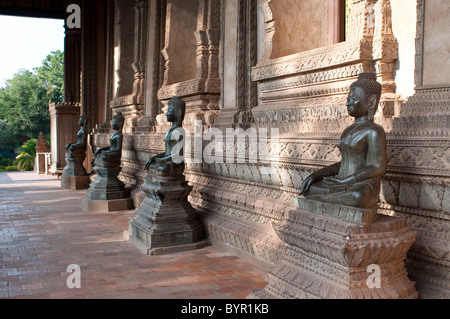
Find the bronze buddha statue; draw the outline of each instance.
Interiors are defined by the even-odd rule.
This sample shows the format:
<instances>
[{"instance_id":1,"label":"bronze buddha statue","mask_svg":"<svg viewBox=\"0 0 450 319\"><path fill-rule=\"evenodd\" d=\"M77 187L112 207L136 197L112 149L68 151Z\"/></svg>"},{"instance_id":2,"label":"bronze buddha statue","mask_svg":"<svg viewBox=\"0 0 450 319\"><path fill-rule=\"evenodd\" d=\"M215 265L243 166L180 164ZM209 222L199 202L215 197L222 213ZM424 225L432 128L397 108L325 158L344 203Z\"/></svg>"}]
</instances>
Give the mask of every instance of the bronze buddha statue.
<instances>
[{"instance_id":1,"label":"bronze buddha statue","mask_svg":"<svg viewBox=\"0 0 450 319\"><path fill-rule=\"evenodd\" d=\"M88 120L86 115L82 114L77 124L81 127L77 134L77 141L66 145L66 155L65 153L66 164L63 170L61 180L61 186L64 188L77 189L86 188L89 184L85 167L84 167L83 163L86 157L87 137L88 139L87 124Z\"/></svg>"},{"instance_id":2,"label":"bronze buddha statue","mask_svg":"<svg viewBox=\"0 0 450 319\"><path fill-rule=\"evenodd\" d=\"M300 195L304 194L306 198L323 202L361 208L371 208L376 206L380 189L381 179L386 169L386 138L384 128L374 123L374 117L381 94L381 85L377 82L375 73L361 73L357 81L351 84L346 104L349 115L355 118L354 123L345 129L340 138L338 146L341 154L341 161L318 170L306 178L301 185Z\"/></svg>"},{"instance_id":3,"label":"bronze buddha statue","mask_svg":"<svg viewBox=\"0 0 450 319\"><path fill-rule=\"evenodd\" d=\"M120 165L122 149L123 136L122 131L124 123L124 118L121 112L119 112L114 115L111 126L115 131L110 138L110 146L106 147L100 148L94 153L94 157L96 160L100 160L104 163L108 163Z\"/></svg>"},{"instance_id":4,"label":"bronze buddha statue","mask_svg":"<svg viewBox=\"0 0 450 319\"><path fill-rule=\"evenodd\" d=\"M164 140L165 151L149 159L143 168L148 172L145 177L145 183L140 187L145 196L140 205L136 210L136 217L129 222L129 240L146 255L155 255L201 248L209 244L208 240L205 240L205 230L197 212L187 199L193 187L188 184L183 173L185 167L184 156L185 132L182 127L186 106L184 101L180 97L174 96L168 102L168 108L166 113L167 121L173 124L166 134Z\"/></svg>"},{"instance_id":5,"label":"bronze buddha statue","mask_svg":"<svg viewBox=\"0 0 450 319\"><path fill-rule=\"evenodd\" d=\"M86 130L87 118L88 117L84 114L83 113L80 117L78 124L81 128L78 132L77 135L77 141L73 143L70 143L66 145L66 151L71 153L74 152L85 152L87 144L87 140L88 134Z\"/></svg>"},{"instance_id":6,"label":"bronze buddha statue","mask_svg":"<svg viewBox=\"0 0 450 319\"><path fill-rule=\"evenodd\" d=\"M159 176L172 177L183 174L185 166L184 159L184 130L182 127L182 123L184 119L186 104L180 97L174 96L168 103L168 109L166 113L166 117L168 121L173 123L172 126L166 134L164 140L165 148L165 152L152 157L146 162L144 169L150 173L153 172Z\"/></svg>"}]
</instances>

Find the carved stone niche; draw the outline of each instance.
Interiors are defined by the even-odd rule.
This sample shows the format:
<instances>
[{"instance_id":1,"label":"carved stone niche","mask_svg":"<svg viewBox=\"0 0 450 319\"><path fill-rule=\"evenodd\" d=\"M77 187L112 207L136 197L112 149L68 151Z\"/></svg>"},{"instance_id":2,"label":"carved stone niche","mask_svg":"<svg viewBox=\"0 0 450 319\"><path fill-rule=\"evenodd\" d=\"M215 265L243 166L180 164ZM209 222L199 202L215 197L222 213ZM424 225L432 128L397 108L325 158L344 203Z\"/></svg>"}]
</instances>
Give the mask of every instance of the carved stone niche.
<instances>
[{"instance_id":1,"label":"carved stone niche","mask_svg":"<svg viewBox=\"0 0 450 319\"><path fill-rule=\"evenodd\" d=\"M394 63L398 55L397 42L392 33L390 1L384 0L350 0L347 24L347 36L344 42L327 45L326 37L321 38L320 34L327 34L329 25L310 12L328 11L328 2L304 1L300 4L294 1L281 2L266 0L259 9L263 15L266 34L264 41L264 49L256 66L252 68L252 80L257 81L260 92L260 101L258 106L253 109L253 115L256 120L271 109L294 108L303 100L318 101L322 107L324 97L334 98L338 95L346 96L349 86L360 72L376 72L378 80L382 85L383 93L380 103L380 113L387 118L394 115L394 101L398 98L395 92L395 84L393 80ZM301 32L304 21L324 31L322 32L310 32L317 37L308 37ZM285 12L297 11L299 16L286 23ZM306 6L309 10L302 10L302 6ZM299 37L292 40L292 34ZM293 42L303 42L303 44L297 44Z\"/></svg>"},{"instance_id":2,"label":"carved stone niche","mask_svg":"<svg viewBox=\"0 0 450 319\"><path fill-rule=\"evenodd\" d=\"M194 0L190 1L178 0L169 0L167 4L165 30L165 40L162 52L164 59L164 78L162 86L158 92L158 98L164 104L174 96L181 96L186 102L186 111L185 124L187 125L197 119L201 120L208 125L212 125L219 111L219 100L220 90L219 67L220 19L220 0ZM160 114L157 118L157 125L164 124L164 114ZM160 131L166 131L165 127Z\"/></svg>"},{"instance_id":3,"label":"carved stone niche","mask_svg":"<svg viewBox=\"0 0 450 319\"><path fill-rule=\"evenodd\" d=\"M270 4L266 2L272 11L274 17L284 17L281 19L277 19L274 24L276 32L273 33L272 42L271 59L277 58L325 46L328 44L328 19L324 18L324 14L328 9L328 1L323 1L305 0L301 1L293 0L287 0L283 1L270 1Z\"/></svg>"},{"instance_id":4,"label":"carved stone niche","mask_svg":"<svg viewBox=\"0 0 450 319\"><path fill-rule=\"evenodd\" d=\"M125 116L124 133L133 133L138 124L138 120L142 117L142 110L144 102L145 57L147 44L145 34L146 36L148 15L147 8L147 0L143 0L131 2L124 0L115 0L114 27L114 97L109 105L117 112L121 112Z\"/></svg>"}]
</instances>

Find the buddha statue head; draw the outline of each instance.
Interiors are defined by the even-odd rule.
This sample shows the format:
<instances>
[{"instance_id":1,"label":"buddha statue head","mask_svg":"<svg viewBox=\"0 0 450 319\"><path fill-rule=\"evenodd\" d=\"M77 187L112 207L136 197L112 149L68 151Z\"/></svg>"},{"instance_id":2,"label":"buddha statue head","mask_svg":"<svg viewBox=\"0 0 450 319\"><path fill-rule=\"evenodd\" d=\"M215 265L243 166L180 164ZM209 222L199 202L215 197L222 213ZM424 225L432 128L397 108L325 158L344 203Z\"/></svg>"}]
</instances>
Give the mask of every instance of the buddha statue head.
<instances>
[{"instance_id":1,"label":"buddha statue head","mask_svg":"<svg viewBox=\"0 0 450 319\"><path fill-rule=\"evenodd\" d=\"M80 115L80 118L78 123L80 127L85 127L87 123L87 117L85 113L84 113Z\"/></svg>"},{"instance_id":2,"label":"buddha statue head","mask_svg":"<svg viewBox=\"0 0 450 319\"><path fill-rule=\"evenodd\" d=\"M174 96L169 100L168 105L168 109L166 113L166 117L168 121L174 123L174 125L178 126L182 126L182 123L184 119L186 106L184 101L178 96Z\"/></svg>"},{"instance_id":3,"label":"buddha statue head","mask_svg":"<svg viewBox=\"0 0 450 319\"><path fill-rule=\"evenodd\" d=\"M351 84L347 102L346 104L349 114L350 115L356 118L367 115L368 120L373 121L374 117L381 95L382 87L381 89L381 84L377 81L375 73L362 73L358 75L358 80Z\"/></svg>"},{"instance_id":4,"label":"buddha statue head","mask_svg":"<svg viewBox=\"0 0 450 319\"><path fill-rule=\"evenodd\" d=\"M117 112L114 116L111 125L111 127L117 131L122 130L124 123L125 119L121 112Z\"/></svg>"}]
</instances>

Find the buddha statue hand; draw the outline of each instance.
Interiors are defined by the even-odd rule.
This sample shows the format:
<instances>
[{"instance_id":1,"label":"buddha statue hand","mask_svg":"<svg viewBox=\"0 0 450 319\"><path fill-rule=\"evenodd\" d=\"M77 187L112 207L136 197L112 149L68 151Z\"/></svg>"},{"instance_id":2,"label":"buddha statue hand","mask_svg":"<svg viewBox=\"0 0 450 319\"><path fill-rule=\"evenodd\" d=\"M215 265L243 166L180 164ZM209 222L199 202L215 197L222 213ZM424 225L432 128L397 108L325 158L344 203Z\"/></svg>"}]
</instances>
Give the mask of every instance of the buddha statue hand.
<instances>
[{"instance_id":1,"label":"buddha statue hand","mask_svg":"<svg viewBox=\"0 0 450 319\"><path fill-rule=\"evenodd\" d=\"M144 170L148 171L151 165L151 164L156 162L155 157L151 157L146 163L144 167Z\"/></svg>"},{"instance_id":2,"label":"buddha statue hand","mask_svg":"<svg viewBox=\"0 0 450 319\"><path fill-rule=\"evenodd\" d=\"M307 192L308 192L309 189L311 185L321 180L322 178L322 177L315 173L313 173L307 177L303 182L301 186L300 192L299 194L301 195Z\"/></svg>"},{"instance_id":3,"label":"buddha statue hand","mask_svg":"<svg viewBox=\"0 0 450 319\"><path fill-rule=\"evenodd\" d=\"M351 175L345 178L331 177L326 177L323 179L323 183L330 186L330 187L337 186L348 186L357 183L357 181L355 175Z\"/></svg>"}]
</instances>

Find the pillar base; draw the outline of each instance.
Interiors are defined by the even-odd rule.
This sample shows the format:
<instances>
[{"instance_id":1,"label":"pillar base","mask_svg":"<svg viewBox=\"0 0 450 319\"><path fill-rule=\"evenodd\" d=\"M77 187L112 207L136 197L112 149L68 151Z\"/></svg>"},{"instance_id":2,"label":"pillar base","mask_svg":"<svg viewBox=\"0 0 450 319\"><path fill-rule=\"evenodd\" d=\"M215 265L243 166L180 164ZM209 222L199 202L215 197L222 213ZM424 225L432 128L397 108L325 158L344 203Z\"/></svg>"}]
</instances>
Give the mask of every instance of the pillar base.
<instances>
[{"instance_id":1,"label":"pillar base","mask_svg":"<svg viewBox=\"0 0 450 319\"><path fill-rule=\"evenodd\" d=\"M137 216L129 222L129 240L133 244L142 252L148 255L155 254L159 254L196 249L204 247L209 244L205 240L205 233L203 225L199 220L197 211L191 206L187 199L192 187L188 185L183 174L176 177L167 177L151 176L149 173L145 179L146 183L141 187L145 194L145 198L137 210Z\"/></svg>"},{"instance_id":2,"label":"pillar base","mask_svg":"<svg viewBox=\"0 0 450 319\"><path fill-rule=\"evenodd\" d=\"M117 211L130 210L134 208L132 198L117 199L107 200L97 200L89 199L85 197L81 199L81 206L83 210L88 211L101 211L108 212Z\"/></svg>"},{"instance_id":3,"label":"pillar base","mask_svg":"<svg viewBox=\"0 0 450 319\"><path fill-rule=\"evenodd\" d=\"M330 205L313 201L300 197L293 199L299 208L289 212L282 221L273 227L284 243L282 247L281 260L269 273L268 284L265 288L253 292L247 297L251 299L259 298L263 299L274 298L286 299L291 298L355 299L378 299L417 298L418 294L414 287L414 283L408 279L405 266L406 254L418 234L406 227L406 219L381 215L374 216L372 211L337 205ZM319 208L323 210L320 214Z\"/></svg>"},{"instance_id":4,"label":"pillar base","mask_svg":"<svg viewBox=\"0 0 450 319\"><path fill-rule=\"evenodd\" d=\"M208 240L203 240L199 242L191 244L176 245L172 246L158 247L153 248L146 245L142 240L135 237L131 235L129 231L126 232L126 237L128 237L128 241L138 249L142 253L146 255L161 255L174 253L193 250L199 249L212 245Z\"/></svg>"},{"instance_id":5,"label":"pillar base","mask_svg":"<svg viewBox=\"0 0 450 319\"><path fill-rule=\"evenodd\" d=\"M89 188L90 181L90 177L86 175L87 176L65 176L64 173L61 177L61 187L65 189L70 189L74 190L81 189L85 189Z\"/></svg>"},{"instance_id":6,"label":"pillar base","mask_svg":"<svg viewBox=\"0 0 450 319\"><path fill-rule=\"evenodd\" d=\"M109 163L105 163L100 160L96 159L96 165L93 167L97 174L95 179L90 183L89 188L86 192L86 197L82 199L82 209L89 211L105 211L109 212L112 211L129 210L134 208L132 199L130 195L130 191L126 189L125 184L121 181L117 177L121 170L120 162Z\"/></svg>"}]
</instances>

